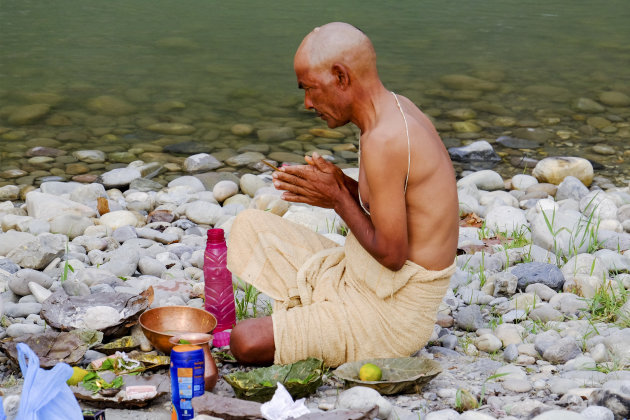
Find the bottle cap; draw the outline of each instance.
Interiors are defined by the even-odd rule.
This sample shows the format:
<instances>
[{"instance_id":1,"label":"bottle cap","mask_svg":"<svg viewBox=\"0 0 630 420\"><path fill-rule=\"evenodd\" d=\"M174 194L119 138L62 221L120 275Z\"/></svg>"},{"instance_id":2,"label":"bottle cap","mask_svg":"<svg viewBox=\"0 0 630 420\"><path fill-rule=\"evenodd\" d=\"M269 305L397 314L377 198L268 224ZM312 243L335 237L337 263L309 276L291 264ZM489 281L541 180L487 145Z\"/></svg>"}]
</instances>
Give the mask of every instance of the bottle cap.
<instances>
[{"instance_id":1,"label":"bottle cap","mask_svg":"<svg viewBox=\"0 0 630 420\"><path fill-rule=\"evenodd\" d=\"M220 228L212 228L207 230L207 240L212 243L219 243L224 241L224 230Z\"/></svg>"},{"instance_id":2,"label":"bottle cap","mask_svg":"<svg viewBox=\"0 0 630 420\"><path fill-rule=\"evenodd\" d=\"M212 343L213 347L221 347L228 346L230 343L230 337L231 331L221 331L213 334L213 339Z\"/></svg>"}]
</instances>

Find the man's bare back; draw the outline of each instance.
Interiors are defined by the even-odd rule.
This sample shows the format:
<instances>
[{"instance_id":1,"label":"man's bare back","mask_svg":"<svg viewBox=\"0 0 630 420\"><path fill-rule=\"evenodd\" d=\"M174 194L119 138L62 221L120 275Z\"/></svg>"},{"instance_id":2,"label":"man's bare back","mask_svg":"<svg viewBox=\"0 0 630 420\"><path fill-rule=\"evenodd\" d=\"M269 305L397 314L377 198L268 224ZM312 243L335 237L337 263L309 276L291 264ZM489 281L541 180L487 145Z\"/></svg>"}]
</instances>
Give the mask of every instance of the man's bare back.
<instances>
[{"instance_id":1,"label":"man's bare back","mask_svg":"<svg viewBox=\"0 0 630 420\"><path fill-rule=\"evenodd\" d=\"M440 270L452 264L457 244L458 222L457 212L458 204L455 176L449 156L430 120L407 98L397 95L408 124L410 157L409 176L405 197L408 238L408 259L430 270ZM381 116L376 127L372 131L361 136L362 158L364 165L360 166L359 181L360 195L364 206L370 210L369 204L372 193L367 178L365 167L373 163L365 160L372 158L375 165L384 165L397 180L406 176L409 161L407 139L404 120L395 102ZM385 161L380 153L368 153L369 145L381 141L382 147L394 149L394 157L389 161Z\"/></svg>"}]
</instances>

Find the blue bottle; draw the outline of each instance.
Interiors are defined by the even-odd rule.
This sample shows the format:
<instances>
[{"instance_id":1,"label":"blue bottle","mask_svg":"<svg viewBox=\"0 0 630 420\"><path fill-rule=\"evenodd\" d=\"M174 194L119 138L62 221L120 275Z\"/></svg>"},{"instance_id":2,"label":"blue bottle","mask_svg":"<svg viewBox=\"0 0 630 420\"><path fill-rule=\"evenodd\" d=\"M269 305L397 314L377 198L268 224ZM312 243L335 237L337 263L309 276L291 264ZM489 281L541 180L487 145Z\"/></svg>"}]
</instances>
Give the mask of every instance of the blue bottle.
<instances>
[{"instance_id":1,"label":"blue bottle","mask_svg":"<svg viewBox=\"0 0 630 420\"><path fill-rule=\"evenodd\" d=\"M203 395L204 393L204 356L202 347L191 345L178 345L172 348L170 356L171 360L170 372L171 376L172 410L171 420L186 420L195 418L192 406L192 398Z\"/></svg>"}]
</instances>

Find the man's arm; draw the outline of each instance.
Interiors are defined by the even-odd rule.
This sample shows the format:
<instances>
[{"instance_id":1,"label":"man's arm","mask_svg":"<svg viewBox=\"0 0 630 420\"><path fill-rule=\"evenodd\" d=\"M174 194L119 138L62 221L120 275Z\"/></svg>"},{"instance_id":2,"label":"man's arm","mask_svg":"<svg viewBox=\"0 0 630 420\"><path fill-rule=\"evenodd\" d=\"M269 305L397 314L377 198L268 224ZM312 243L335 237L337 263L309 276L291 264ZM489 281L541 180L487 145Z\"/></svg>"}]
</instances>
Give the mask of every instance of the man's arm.
<instances>
[{"instance_id":1,"label":"man's arm","mask_svg":"<svg viewBox=\"0 0 630 420\"><path fill-rule=\"evenodd\" d=\"M358 202L358 183L345 175L339 168L315 154L307 161L310 165L286 167L273 175L276 188L287 191L283 194L283 199L294 202L300 202L327 208L333 208L347 224L357 239L368 252L383 265L392 270L399 270L406 260L408 252L408 244L405 201L403 188L405 179L394 174L401 171L388 171L387 167L396 167L395 162L389 161L393 151L374 150L363 158L370 187L370 201L371 219L362 210Z\"/></svg>"}]
</instances>

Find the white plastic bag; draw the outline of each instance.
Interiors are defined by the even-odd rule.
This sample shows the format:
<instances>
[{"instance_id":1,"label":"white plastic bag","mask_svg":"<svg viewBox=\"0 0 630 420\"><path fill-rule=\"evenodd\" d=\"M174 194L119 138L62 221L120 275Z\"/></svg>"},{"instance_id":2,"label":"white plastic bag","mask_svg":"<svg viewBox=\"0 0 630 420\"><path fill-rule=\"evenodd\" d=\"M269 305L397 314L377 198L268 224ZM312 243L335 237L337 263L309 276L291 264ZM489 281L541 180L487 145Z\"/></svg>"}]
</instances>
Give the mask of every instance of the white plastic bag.
<instances>
[{"instance_id":1,"label":"white plastic bag","mask_svg":"<svg viewBox=\"0 0 630 420\"><path fill-rule=\"evenodd\" d=\"M38 356L25 343L18 343L17 346L19 363L24 379L19 408L16 420L82 420L83 416L80 406L66 382L73 374L73 370L68 364L59 363L52 369L47 371L40 368Z\"/></svg>"}]
</instances>

